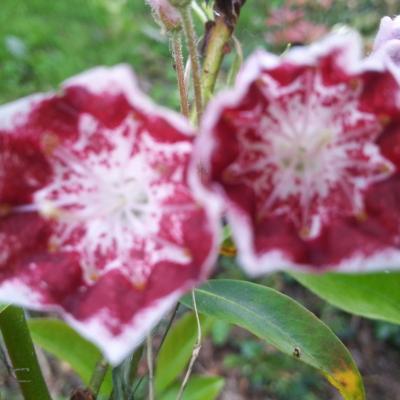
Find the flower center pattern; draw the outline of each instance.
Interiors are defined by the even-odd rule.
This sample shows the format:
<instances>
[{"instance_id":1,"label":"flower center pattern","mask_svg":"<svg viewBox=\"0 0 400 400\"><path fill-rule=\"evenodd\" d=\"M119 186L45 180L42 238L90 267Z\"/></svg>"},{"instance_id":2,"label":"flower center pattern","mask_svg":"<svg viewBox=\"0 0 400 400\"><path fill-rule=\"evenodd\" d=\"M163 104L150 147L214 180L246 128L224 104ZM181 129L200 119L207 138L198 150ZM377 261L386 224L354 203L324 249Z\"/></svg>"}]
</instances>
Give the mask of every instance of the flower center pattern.
<instances>
[{"instance_id":1,"label":"flower center pattern","mask_svg":"<svg viewBox=\"0 0 400 400\"><path fill-rule=\"evenodd\" d=\"M285 216L291 220L304 238L312 238L318 235L323 225L336 215L362 216L363 212L363 193L373 183L388 177L394 171L391 163L382 156L374 142L382 130L382 124L375 115L360 110L359 97L362 88L357 81L326 86L318 73L309 71L284 87L270 76L265 74L256 84L265 101L251 111L242 111L234 123L238 130L239 152L237 159L225 171L224 176L227 181L244 183L253 188L256 195L257 207L257 219L273 216Z\"/></svg>"},{"instance_id":2,"label":"flower center pattern","mask_svg":"<svg viewBox=\"0 0 400 400\"><path fill-rule=\"evenodd\" d=\"M34 199L35 205L41 214L55 221L55 233L51 240L51 246L58 250L79 252L88 279L95 279L99 272L117 268L125 272L138 287L144 285L154 265L164 260L184 264L190 262L190 253L185 251L181 223L185 218L185 211L193 210L193 201L184 182L185 165L191 150L191 143L186 141L164 144L157 142L137 124L132 116L127 117L124 123L112 130L101 127L95 119L87 114L80 118L79 139L73 143L57 147L50 156L50 162L54 173L52 183L35 193ZM168 226L168 235L164 231L164 226Z\"/></svg>"}]
</instances>

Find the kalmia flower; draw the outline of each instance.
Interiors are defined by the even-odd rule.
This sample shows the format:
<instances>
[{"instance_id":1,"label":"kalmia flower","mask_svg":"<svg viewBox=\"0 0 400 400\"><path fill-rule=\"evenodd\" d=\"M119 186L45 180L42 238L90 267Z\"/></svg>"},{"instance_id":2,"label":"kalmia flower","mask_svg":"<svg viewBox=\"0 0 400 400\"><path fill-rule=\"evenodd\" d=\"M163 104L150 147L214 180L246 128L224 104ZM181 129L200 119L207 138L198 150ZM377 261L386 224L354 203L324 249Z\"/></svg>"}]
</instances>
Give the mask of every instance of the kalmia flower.
<instances>
[{"instance_id":1,"label":"kalmia flower","mask_svg":"<svg viewBox=\"0 0 400 400\"><path fill-rule=\"evenodd\" d=\"M128 67L119 66L112 68L97 68L69 80L63 85L61 94L48 94L29 97L0 108L0 302L13 302L39 310L58 310L80 332L99 346L111 362L118 363L136 346L182 294L207 276L215 260L217 242L216 231L218 220L211 209L203 206L193 197L187 183L187 172L192 150L194 134L188 123L178 115L153 105L137 88Z\"/></svg>"},{"instance_id":2,"label":"kalmia flower","mask_svg":"<svg viewBox=\"0 0 400 400\"><path fill-rule=\"evenodd\" d=\"M393 18L386 16L381 19L381 20L379 29L374 41L374 51L378 50L381 46L390 41L395 40L400 40L400 16Z\"/></svg>"},{"instance_id":3,"label":"kalmia flower","mask_svg":"<svg viewBox=\"0 0 400 400\"><path fill-rule=\"evenodd\" d=\"M202 170L202 179L194 179L199 194L224 204L237 246L241 263L249 273L256 274L283 268L301 268L314 271L330 268L351 271L398 267L400 262L400 96L399 85L385 64L386 58L361 61L361 45L359 37L353 32L341 35L333 35L309 47L293 49L281 58L263 51L256 52L246 64L240 74L235 88L221 93L209 104L204 117L200 137L195 149L195 167Z\"/></svg>"},{"instance_id":4,"label":"kalmia flower","mask_svg":"<svg viewBox=\"0 0 400 400\"><path fill-rule=\"evenodd\" d=\"M398 16L393 19L387 16L386 16L381 19L380 26L374 41L373 50L372 56L383 57L386 53L393 64L392 69L400 81L400 16Z\"/></svg>"}]
</instances>

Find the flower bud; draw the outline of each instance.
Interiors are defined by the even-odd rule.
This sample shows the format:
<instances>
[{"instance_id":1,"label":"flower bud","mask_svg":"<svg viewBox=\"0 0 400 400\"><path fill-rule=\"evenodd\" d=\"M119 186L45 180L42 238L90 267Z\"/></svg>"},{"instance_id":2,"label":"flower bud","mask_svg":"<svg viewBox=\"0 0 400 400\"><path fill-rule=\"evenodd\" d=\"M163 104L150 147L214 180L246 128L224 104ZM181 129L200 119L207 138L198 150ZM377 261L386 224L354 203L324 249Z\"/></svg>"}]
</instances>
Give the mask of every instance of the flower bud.
<instances>
[{"instance_id":1,"label":"flower bud","mask_svg":"<svg viewBox=\"0 0 400 400\"><path fill-rule=\"evenodd\" d=\"M177 9L171 5L168 0L146 0L152 9L155 18L161 25L165 30L169 32L180 28L181 24L181 20L180 15Z\"/></svg>"},{"instance_id":2,"label":"flower bud","mask_svg":"<svg viewBox=\"0 0 400 400\"><path fill-rule=\"evenodd\" d=\"M400 40L400 16L398 16L393 19L385 15L381 20L379 29L375 38L373 47L373 51L377 51L380 47L390 41L395 40Z\"/></svg>"},{"instance_id":3,"label":"flower bud","mask_svg":"<svg viewBox=\"0 0 400 400\"><path fill-rule=\"evenodd\" d=\"M372 57L380 57L386 54L394 67L394 71L398 79L400 80L400 74L399 70L400 64L400 16L393 18L386 16L381 19L380 26L374 41Z\"/></svg>"}]
</instances>

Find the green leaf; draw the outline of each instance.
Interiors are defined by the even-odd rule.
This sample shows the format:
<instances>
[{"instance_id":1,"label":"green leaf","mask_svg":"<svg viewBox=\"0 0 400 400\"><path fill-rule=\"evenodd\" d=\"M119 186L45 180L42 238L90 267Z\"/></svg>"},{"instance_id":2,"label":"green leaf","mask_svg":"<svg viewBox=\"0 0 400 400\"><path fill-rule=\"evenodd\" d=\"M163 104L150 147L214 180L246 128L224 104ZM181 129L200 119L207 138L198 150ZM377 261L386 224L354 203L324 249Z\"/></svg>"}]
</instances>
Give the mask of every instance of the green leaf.
<instances>
[{"instance_id":1,"label":"green leaf","mask_svg":"<svg viewBox=\"0 0 400 400\"><path fill-rule=\"evenodd\" d=\"M193 313L187 313L171 328L158 355L156 363L155 384L155 390L157 394L162 393L184 370L191 357L193 348L195 344L197 336L197 325L195 317ZM211 327L211 319L202 316L200 320L203 334L204 336Z\"/></svg>"},{"instance_id":2,"label":"green leaf","mask_svg":"<svg viewBox=\"0 0 400 400\"><path fill-rule=\"evenodd\" d=\"M388 272L386 273L350 274L329 273L322 275L315 275L299 273L291 273L291 275L303 285L317 295L332 304L348 312L369 318L383 320L395 323L400 324L400 272Z\"/></svg>"},{"instance_id":3,"label":"green leaf","mask_svg":"<svg viewBox=\"0 0 400 400\"><path fill-rule=\"evenodd\" d=\"M220 377L206 376L192 376L188 383L183 396L183 400L215 400L219 394L222 390L224 385L224 379ZM176 400L179 389L181 385L177 384L172 387L164 394L160 396L160 400Z\"/></svg>"},{"instance_id":4,"label":"green leaf","mask_svg":"<svg viewBox=\"0 0 400 400\"><path fill-rule=\"evenodd\" d=\"M1 313L10 305L7 304L0 304L0 313Z\"/></svg>"},{"instance_id":5,"label":"green leaf","mask_svg":"<svg viewBox=\"0 0 400 400\"><path fill-rule=\"evenodd\" d=\"M305 308L290 298L270 288L244 281L226 280L211 280L195 291L197 305L199 312L218 318L245 328L257 336L267 341L278 349L318 369L326 376L330 383L338 389L346 400L365 400L365 395L362 380L358 370L348 350L326 325ZM182 301L186 306L191 306L191 297L185 296Z\"/></svg>"},{"instance_id":6,"label":"green leaf","mask_svg":"<svg viewBox=\"0 0 400 400\"><path fill-rule=\"evenodd\" d=\"M97 363L102 356L97 347L83 338L74 330L60 320L43 318L32 318L28 322L33 342L43 348L43 349L69 364L81 378L84 383L88 384ZM106 376L102 385L101 390L102 394L110 393L112 389L111 371L109 371Z\"/></svg>"}]
</instances>

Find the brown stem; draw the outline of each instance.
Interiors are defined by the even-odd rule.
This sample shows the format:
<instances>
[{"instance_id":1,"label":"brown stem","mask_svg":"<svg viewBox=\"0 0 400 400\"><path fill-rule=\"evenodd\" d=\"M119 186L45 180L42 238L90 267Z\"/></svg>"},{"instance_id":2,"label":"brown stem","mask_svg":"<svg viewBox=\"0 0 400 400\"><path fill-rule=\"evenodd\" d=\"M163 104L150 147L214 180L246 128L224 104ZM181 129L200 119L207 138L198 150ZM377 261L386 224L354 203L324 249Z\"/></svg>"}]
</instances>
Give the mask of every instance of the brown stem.
<instances>
[{"instance_id":1,"label":"brown stem","mask_svg":"<svg viewBox=\"0 0 400 400\"><path fill-rule=\"evenodd\" d=\"M197 121L199 122L202 114L203 108L202 84L201 81L201 71L198 53L197 48L197 43L195 31L192 18L190 6L185 6L180 9L182 20L182 24L188 47L189 55L192 67L192 76L194 89L195 101L196 112L197 116Z\"/></svg>"},{"instance_id":2,"label":"brown stem","mask_svg":"<svg viewBox=\"0 0 400 400\"><path fill-rule=\"evenodd\" d=\"M182 50L182 45L181 36L180 32L173 32L171 35L171 41L172 53L176 70L179 91L180 95L180 99L181 111L184 116L189 117L190 112L189 107L188 96L187 89L185 81L185 70L183 57Z\"/></svg>"}]
</instances>

